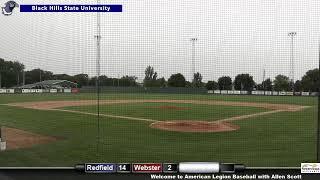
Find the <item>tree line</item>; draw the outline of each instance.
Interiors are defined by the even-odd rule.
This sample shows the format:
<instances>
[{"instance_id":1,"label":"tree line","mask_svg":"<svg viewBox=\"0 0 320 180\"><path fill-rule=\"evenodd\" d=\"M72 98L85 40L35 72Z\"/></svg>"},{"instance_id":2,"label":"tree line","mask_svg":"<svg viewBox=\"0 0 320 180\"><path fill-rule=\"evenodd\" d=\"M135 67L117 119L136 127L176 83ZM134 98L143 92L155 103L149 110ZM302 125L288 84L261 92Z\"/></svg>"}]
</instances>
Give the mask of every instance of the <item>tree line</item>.
<instances>
[{"instance_id":1,"label":"tree line","mask_svg":"<svg viewBox=\"0 0 320 180\"><path fill-rule=\"evenodd\" d=\"M191 82L186 80L182 73L172 74L167 80L163 77L159 78L158 74L152 66L148 66L145 70L145 76L142 84L137 83L137 77L127 75L120 78L107 77L105 75L90 77L86 74L78 74L73 76L66 74L54 74L53 72L40 69L33 69L29 71L24 71L25 67L23 64L16 61L6 61L0 58L0 87L11 87L20 86L24 84L30 84L46 80L68 80L77 83L79 87L86 86L94 86L98 83L102 86L122 86L120 87L133 86L156 87L162 88L167 87L205 88L211 90L241 90L250 91L254 90L277 91L301 91L318 92L320 85L320 76L319 69L317 68L307 71L301 79L294 82L290 81L289 77L279 74L272 81L269 77L259 84L255 82L250 74L239 74L233 79L229 76L225 76L219 77L217 81L211 80L205 83L200 72L195 73Z\"/></svg>"},{"instance_id":2,"label":"tree line","mask_svg":"<svg viewBox=\"0 0 320 180\"><path fill-rule=\"evenodd\" d=\"M46 80L66 80L77 83L78 87L87 86L95 86L97 83L97 77L91 77L87 74L78 74L73 76L66 74L55 74L50 71L46 71L39 68L37 69L33 69L29 71L25 71L25 66L17 61L13 62L11 61L6 61L0 58L0 87L5 87L7 88L20 86L26 84L31 84ZM133 76L124 76L120 78L111 78L103 75L99 77L99 84L103 86L138 86L137 81L136 83L137 78Z\"/></svg>"},{"instance_id":3,"label":"tree line","mask_svg":"<svg viewBox=\"0 0 320 180\"><path fill-rule=\"evenodd\" d=\"M251 91L255 90L270 91L294 91L299 92L301 91L318 92L320 87L320 76L319 69L317 68L307 71L300 81L298 80L292 83L288 76L278 74L273 81L269 78L264 80L260 83L256 83L253 78L250 74L239 74L233 79L229 76L223 76L217 79L218 81L211 80L206 83L202 82L203 76L198 72L194 74L192 82L187 81L181 73L173 74L166 81L164 77L158 79L158 74L153 67L149 66L145 69L144 87L180 87L205 88L209 90L238 90Z\"/></svg>"}]
</instances>

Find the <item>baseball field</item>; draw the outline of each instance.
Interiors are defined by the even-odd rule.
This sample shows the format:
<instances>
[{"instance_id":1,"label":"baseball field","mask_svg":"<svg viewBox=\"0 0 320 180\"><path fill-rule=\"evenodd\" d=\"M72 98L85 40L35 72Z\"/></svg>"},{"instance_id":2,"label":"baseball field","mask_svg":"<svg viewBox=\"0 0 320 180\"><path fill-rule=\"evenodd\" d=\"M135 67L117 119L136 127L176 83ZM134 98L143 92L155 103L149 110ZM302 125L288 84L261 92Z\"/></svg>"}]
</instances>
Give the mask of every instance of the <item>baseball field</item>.
<instances>
[{"instance_id":1,"label":"baseball field","mask_svg":"<svg viewBox=\"0 0 320 180\"><path fill-rule=\"evenodd\" d=\"M265 96L233 95L208 95L137 93L101 94L99 105L97 103L97 95L93 93L80 93L78 94L22 94L0 95L0 124L2 128L2 133L7 142L7 150L0 152L0 166L72 166L79 163L92 162L165 162L196 161L212 161L236 163L242 163L248 166L300 166L300 162L311 162L316 161L316 138L318 114L318 97Z\"/></svg>"}]
</instances>

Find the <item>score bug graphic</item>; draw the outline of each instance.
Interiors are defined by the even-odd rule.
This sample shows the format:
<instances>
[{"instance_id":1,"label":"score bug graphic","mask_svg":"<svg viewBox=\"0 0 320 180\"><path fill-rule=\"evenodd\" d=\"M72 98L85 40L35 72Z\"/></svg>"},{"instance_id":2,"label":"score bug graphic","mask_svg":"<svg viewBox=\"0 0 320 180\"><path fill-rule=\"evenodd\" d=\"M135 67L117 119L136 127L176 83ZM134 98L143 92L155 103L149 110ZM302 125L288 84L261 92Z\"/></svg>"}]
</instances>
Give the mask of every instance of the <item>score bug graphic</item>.
<instances>
[{"instance_id":1,"label":"score bug graphic","mask_svg":"<svg viewBox=\"0 0 320 180\"><path fill-rule=\"evenodd\" d=\"M14 9L14 8L19 7L18 3L17 3L14 1L10 1L6 2L4 7L2 7L2 14L6 16L8 16L12 14Z\"/></svg>"},{"instance_id":2,"label":"score bug graphic","mask_svg":"<svg viewBox=\"0 0 320 180\"><path fill-rule=\"evenodd\" d=\"M163 172L166 173L177 173L178 171L178 164L174 163L163 163Z\"/></svg>"},{"instance_id":3,"label":"score bug graphic","mask_svg":"<svg viewBox=\"0 0 320 180\"><path fill-rule=\"evenodd\" d=\"M129 163L121 163L117 164L117 172L122 173L130 173L131 171L131 164Z\"/></svg>"}]
</instances>

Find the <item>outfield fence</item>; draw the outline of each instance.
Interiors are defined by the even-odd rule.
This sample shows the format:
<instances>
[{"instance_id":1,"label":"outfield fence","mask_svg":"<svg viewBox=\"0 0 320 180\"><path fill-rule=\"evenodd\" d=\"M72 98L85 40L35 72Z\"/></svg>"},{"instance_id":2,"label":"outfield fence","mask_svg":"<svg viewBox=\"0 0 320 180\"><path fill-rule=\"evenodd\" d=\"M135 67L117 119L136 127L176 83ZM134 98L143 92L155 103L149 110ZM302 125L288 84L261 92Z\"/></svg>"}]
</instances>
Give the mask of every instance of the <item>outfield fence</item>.
<instances>
[{"instance_id":1,"label":"outfield fence","mask_svg":"<svg viewBox=\"0 0 320 180\"><path fill-rule=\"evenodd\" d=\"M33 94L50 93L75 93L79 92L79 89L77 88L73 88L71 89L0 89L0 94Z\"/></svg>"},{"instance_id":2,"label":"outfield fence","mask_svg":"<svg viewBox=\"0 0 320 180\"><path fill-rule=\"evenodd\" d=\"M245 95L270 96L319 96L319 92L298 92L280 91L247 91L229 90L210 90L206 93L211 94L229 95Z\"/></svg>"},{"instance_id":3,"label":"outfield fence","mask_svg":"<svg viewBox=\"0 0 320 180\"><path fill-rule=\"evenodd\" d=\"M194 88L172 87L163 87L165 88L151 87L147 88L138 86L139 87L116 87L104 86L100 88L100 92L103 93L153 93L176 94L204 94L227 95L245 95L268 96L319 96L320 92L301 92L279 91L251 91L229 90L208 90L204 88ZM52 93L97 93L97 88L93 86L85 86L80 89L79 88L57 89L0 89L0 94L31 94Z\"/></svg>"}]
</instances>

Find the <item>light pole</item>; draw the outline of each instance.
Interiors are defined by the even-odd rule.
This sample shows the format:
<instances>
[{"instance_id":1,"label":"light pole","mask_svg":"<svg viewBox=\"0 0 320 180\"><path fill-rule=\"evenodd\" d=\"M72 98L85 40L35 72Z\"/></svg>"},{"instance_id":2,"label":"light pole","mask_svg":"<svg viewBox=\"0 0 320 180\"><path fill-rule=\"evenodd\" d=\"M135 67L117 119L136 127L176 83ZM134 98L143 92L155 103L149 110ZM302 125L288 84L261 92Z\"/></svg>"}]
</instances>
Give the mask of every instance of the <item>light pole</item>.
<instances>
[{"instance_id":1,"label":"light pole","mask_svg":"<svg viewBox=\"0 0 320 180\"><path fill-rule=\"evenodd\" d=\"M97 135L97 152L99 152L100 134L100 69L101 51L100 43L101 39L101 19L100 14L101 13L97 12L96 21L96 33L95 37L96 41L96 65L97 77L96 81L97 95ZM100 0L97 0L97 5L100 5Z\"/></svg>"},{"instance_id":2,"label":"light pole","mask_svg":"<svg viewBox=\"0 0 320 180\"><path fill-rule=\"evenodd\" d=\"M101 52L101 48L100 44L101 40L101 24L100 26L101 22L100 14L101 13L97 12L97 16L96 19L97 17L96 21L97 19L96 26L96 32L97 30L96 34L95 39L96 37L96 63L97 79L97 85L99 85L98 82L99 84L100 72L100 68ZM100 0L97 0L97 5L101 4L100 3Z\"/></svg>"},{"instance_id":3,"label":"light pole","mask_svg":"<svg viewBox=\"0 0 320 180\"><path fill-rule=\"evenodd\" d=\"M291 39L291 49L290 64L290 71L289 75L291 79L290 78L291 84L292 91L294 91L294 56L293 52L294 48L294 37L298 34L295 32L289 32L288 35Z\"/></svg>"},{"instance_id":4,"label":"light pole","mask_svg":"<svg viewBox=\"0 0 320 180\"><path fill-rule=\"evenodd\" d=\"M191 38L192 46L192 81L194 81L195 67L195 42L199 39L195 38Z\"/></svg>"}]
</instances>

